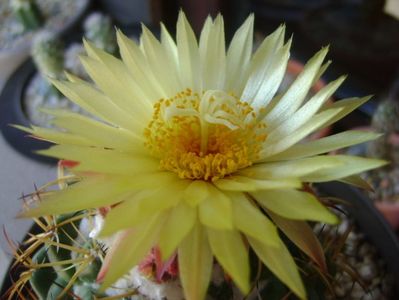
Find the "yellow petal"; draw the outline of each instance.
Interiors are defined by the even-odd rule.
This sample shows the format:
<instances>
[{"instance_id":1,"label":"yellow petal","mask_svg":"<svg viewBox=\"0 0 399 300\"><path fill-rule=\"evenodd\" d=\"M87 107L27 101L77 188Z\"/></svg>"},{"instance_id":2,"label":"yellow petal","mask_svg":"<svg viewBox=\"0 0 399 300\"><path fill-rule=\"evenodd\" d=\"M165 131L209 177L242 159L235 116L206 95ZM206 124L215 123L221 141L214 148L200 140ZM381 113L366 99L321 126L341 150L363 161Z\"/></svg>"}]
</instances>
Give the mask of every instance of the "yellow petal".
<instances>
[{"instance_id":1,"label":"yellow petal","mask_svg":"<svg viewBox=\"0 0 399 300\"><path fill-rule=\"evenodd\" d=\"M242 94L241 95L241 99L250 103L254 100L259 90L263 84L267 82L266 78L267 79L271 79L268 76L269 67L273 59L277 49L281 48L284 42L285 26L280 26L271 34L264 39L262 43L258 48L252 58L246 75L248 78L248 80L244 80L243 85L244 85ZM263 104L266 105L268 99L263 99Z\"/></svg>"},{"instance_id":2,"label":"yellow petal","mask_svg":"<svg viewBox=\"0 0 399 300\"><path fill-rule=\"evenodd\" d=\"M301 187L301 183L298 179L294 179L288 178L289 179L271 180L265 180L255 179L247 177L241 176L233 176L227 179L220 179L214 182L215 186L216 186L222 190L231 191L253 191L262 190L277 189L295 187Z\"/></svg>"},{"instance_id":3,"label":"yellow petal","mask_svg":"<svg viewBox=\"0 0 399 300\"><path fill-rule=\"evenodd\" d=\"M222 17L219 13L214 22L209 18L206 21L201 33L199 44L199 51L202 68L202 72L203 90L220 90L224 89L226 73L226 60L225 45L224 22Z\"/></svg>"},{"instance_id":4,"label":"yellow petal","mask_svg":"<svg viewBox=\"0 0 399 300\"><path fill-rule=\"evenodd\" d=\"M333 61L329 60L321 66L318 72L313 81L311 86L313 87L320 79L325 72L331 64L332 62Z\"/></svg>"},{"instance_id":5,"label":"yellow petal","mask_svg":"<svg viewBox=\"0 0 399 300\"><path fill-rule=\"evenodd\" d=\"M197 220L197 222L192 230L181 243L178 249L179 273L183 288L185 297L188 300L204 300L207 291L213 267L213 258L211 250L209 246L206 232Z\"/></svg>"},{"instance_id":6,"label":"yellow petal","mask_svg":"<svg viewBox=\"0 0 399 300\"><path fill-rule=\"evenodd\" d=\"M362 105L366 102L372 97L370 96L364 96L366 97L358 98L356 97L343 99L335 102L330 105L326 106L326 109L335 108L342 108L342 110L337 115L327 122L325 126L328 126L336 122L344 117Z\"/></svg>"},{"instance_id":7,"label":"yellow petal","mask_svg":"<svg viewBox=\"0 0 399 300\"><path fill-rule=\"evenodd\" d=\"M365 180L358 175L353 175L351 176L339 179L339 181L344 182L342 183L350 184L356 187L364 189L369 192L373 192L374 191L372 186Z\"/></svg>"},{"instance_id":8,"label":"yellow petal","mask_svg":"<svg viewBox=\"0 0 399 300\"><path fill-rule=\"evenodd\" d=\"M85 69L96 84L110 99L119 109L123 110L132 115L141 123L144 125L151 119L151 111L152 109L149 102L146 106L143 100L148 99L141 93L136 85L134 80L128 72L123 64L114 58L110 64L106 66L99 61L89 57L82 56L80 59ZM109 70L109 66L116 70Z\"/></svg>"},{"instance_id":9,"label":"yellow petal","mask_svg":"<svg viewBox=\"0 0 399 300\"><path fill-rule=\"evenodd\" d=\"M143 90L149 99L153 99L154 102L162 98L168 97L162 86L156 79L155 75L152 71L151 67L148 62L144 54L136 43L123 34L120 30L117 30L117 41L122 59L124 63L133 77L140 80L140 84Z\"/></svg>"},{"instance_id":10,"label":"yellow petal","mask_svg":"<svg viewBox=\"0 0 399 300\"><path fill-rule=\"evenodd\" d=\"M338 218L333 214L312 195L310 193L289 189L284 190L273 190L252 192L251 195L263 206L275 213L285 218L297 220L306 220L321 221L326 223L335 224L338 222Z\"/></svg>"},{"instance_id":11,"label":"yellow petal","mask_svg":"<svg viewBox=\"0 0 399 300\"><path fill-rule=\"evenodd\" d=\"M332 151L368 141L373 140L377 138L382 135L372 132L351 130L340 133L316 140L298 144L282 152L267 158L267 161L272 161L294 159L327 153Z\"/></svg>"},{"instance_id":12,"label":"yellow petal","mask_svg":"<svg viewBox=\"0 0 399 300\"><path fill-rule=\"evenodd\" d=\"M268 124L272 124L274 128L274 124L281 123L281 121L287 119L300 107L304 100L310 88L314 78L316 77L322 63L328 51L328 47L322 49L317 53L308 61L304 67L304 69L301 73L295 80L284 94L280 100L277 104L266 116L264 120Z\"/></svg>"},{"instance_id":13,"label":"yellow petal","mask_svg":"<svg viewBox=\"0 0 399 300\"><path fill-rule=\"evenodd\" d=\"M113 127L100 122L96 121L91 118L75 113L64 110L43 110L43 111L56 117L50 121L50 123L60 128L66 129L70 133L74 134L93 141L92 146L98 146L102 147L128 151L131 152L138 152L136 151L144 152L144 142L142 137L134 135L125 129Z\"/></svg>"},{"instance_id":14,"label":"yellow petal","mask_svg":"<svg viewBox=\"0 0 399 300\"><path fill-rule=\"evenodd\" d=\"M252 248L268 269L272 272L285 284L301 299L306 299L306 292L298 271L297 267L294 260L282 241L280 240L280 247L271 247L264 244L255 239L248 237L248 240Z\"/></svg>"},{"instance_id":15,"label":"yellow petal","mask_svg":"<svg viewBox=\"0 0 399 300\"><path fill-rule=\"evenodd\" d=\"M162 257L164 260L169 258L177 248L181 242L192 229L196 221L197 217L197 213L196 209L191 207L183 202L181 202L175 207L171 211L168 215L168 217L162 229L160 234L159 245L161 252Z\"/></svg>"},{"instance_id":16,"label":"yellow petal","mask_svg":"<svg viewBox=\"0 0 399 300\"><path fill-rule=\"evenodd\" d=\"M195 207L208 197L209 197L209 193L208 188L209 184L204 181L198 180L196 180L191 182L191 183L187 188L184 193L184 198L185 200L190 206Z\"/></svg>"},{"instance_id":17,"label":"yellow petal","mask_svg":"<svg viewBox=\"0 0 399 300\"><path fill-rule=\"evenodd\" d=\"M177 72L178 62L178 54L177 47L175 42L167 30L163 23L161 23L161 43L168 58L172 63L173 61L174 70L175 68Z\"/></svg>"},{"instance_id":18,"label":"yellow petal","mask_svg":"<svg viewBox=\"0 0 399 300\"><path fill-rule=\"evenodd\" d=\"M335 158L334 156L325 155L323 156L317 156L301 159L292 160L277 162L260 163L250 167L243 169L237 173L255 178L265 178L276 179L293 177L294 178L299 178L302 176L310 174L319 170L326 169L338 166L343 164L340 160Z\"/></svg>"},{"instance_id":19,"label":"yellow petal","mask_svg":"<svg viewBox=\"0 0 399 300\"><path fill-rule=\"evenodd\" d=\"M64 70L64 73L66 78L69 82L76 83L81 83L86 84L88 83L81 78L69 72Z\"/></svg>"},{"instance_id":20,"label":"yellow petal","mask_svg":"<svg viewBox=\"0 0 399 300\"><path fill-rule=\"evenodd\" d=\"M245 72L249 66L249 64L252 52L253 42L253 32L254 16L252 13L235 33L231 41L227 53L226 62L226 90L233 91L236 95L240 95L243 91L239 87L246 81L243 80Z\"/></svg>"},{"instance_id":21,"label":"yellow petal","mask_svg":"<svg viewBox=\"0 0 399 300\"><path fill-rule=\"evenodd\" d=\"M164 221L165 217L163 215L157 216L151 218L141 225L133 229L126 230L123 234L123 238L113 245L107 256L110 256L105 260L107 260L105 276L102 282L101 289L104 290L130 270L142 260L143 260L150 250L155 244L158 237L159 231Z\"/></svg>"},{"instance_id":22,"label":"yellow petal","mask_svg":"<svg viewBox=\"0 0 399 300\"><path fill-rule=\"evenodd\" d=\"M56 86L56 88L70 100L88 112L114 125L119 126L137 134L142 132L140 129L140 122L113 103L108 97L86 82L80 82L76 83L72 82L64 82L52 80L52 84Z\"/></svg>"},{"instance_id":23,"label":"yellow petal","mask_svg":"<svg viewBox=\"0 0 399 300\"><path fill-rule=\"evenodd\" d=\"M312 174L303 177L303 180L307 182L323 182L335 180L348 177L349 176L363 172L380 167L387 164L387 162L382 160L365 158L361 157L354 156L338 155L334 156L339 159L343 162L343 165L328 169L318 171Z\"/></svg>"},{"instance_id":24,"label":"yellow petal","mask_svg":"<svg viewBox=\"0 0 399 300\"><path fill-rule=\"evenodd\" d=\"M250 236L257 239L263 243L271 246L275 245L279 245L279 237L276 228L272 222L261 212L259 208L255 207L244 194L240 193L229 193L233 206L233 214L234 224L236 228L246 235Z\"/></svg>"},{"instance_id":25,"label":"yellow petal","mask_svg":"<svg viewBox=\"0 0 399 300\"><path fill-rule=\"evenodd\" d=\"M109 150L105 149L70 145L57 145L45 150L37 151L37 153L44 155L61 159L73 160L80 163L73 169L76 171L86 171L118 174L131 175L142 173L156 172L159 168L159 163L155 159L135 154L135 155L119 152L115 150Z\"/></svg>"},{"instance_id":26,"label":"yellow petal","mask_svg":"<svg viewBox=\"0 0 399 300\"><path fill-rule=\"evenodd\" d=\"M252 100L251 105L256 109L261 109L267 107L264 113L260 114L258 118L259 120L263 119L267 112L271 110L275 105L271 106L271 102L277 91L285 75L286 70L290 55L290 50L292 42L292 37L285 45L278 49L274 55L272 60L266 63L267 67L264 74L263 81L259 87L256 94Z\"/></svg>"},{"instance_id":27,"label":"yellow petal","mask_svg":"<svg viewBox=\"0 0 399 300\"><path fill-rule=\"evenodd\" d=\"M281 137L281 139L276 142L270 142L266 139L264 144L264 148L260 151L259 155L260 157L259 161L267 160L267 158L280 152L284 151L303 139L311 133L323 127L343 109L341 108L333 108L321 112L317 114L310 120L292 133L286 136Z\"/></svg>"},{"instance_id":28,"label":"yellow petal","mask_svg":"<svg viewBox=\"0 0 399 300\"><path fill-rule=\"evenodd\" d=\"M57 191L42 197L40 202L37 202L37 207L32 208L20 215L24 217L30 217L54 214L60 214L78 211L83 209L99 207L116 203L122 200L126 193L135 189L135 187L130 184L131 178L124 178L100 176L92 176L94 177L85 179L63 190Z\"/></svg>"},{"instance_id":29,"label":"yellow petal","mask_svg":"<svg viewBox=\"0 0 399 300\"><path fill-rule=\"evenodd\" d=\"M112 100L117 102L122 107L135 114L136 118L146 117L150 117L152 113L152 101L142 88L140 83L129 73L125 65L118 59L84 39L83 42L86 50L89 54L94 53L91 57L97 58L95 59L102 64L99 65L90 60L80 57L87 72L98 85L101 89L105 87L105 91L109 96L113 95L119 98L116 99L112 96ZM93 74L92 71L97 69L98 71L102 70L104 74ZM108 89L110 83L115 84L111 89ZM104 82L108 77L109 83Z\"/></svg>"},{"instance_id":30,"label":"yellow petal","mask_svg":"<svg viewBox=\"0 0 399 300\"><path fill-rule=\"evenodd\" d=\"M180 79L183 86L190 87L195 91L199 92L202 91L201 69L200 64L198 45L195 35L191 27L188 22L186 17L181 10L178 17L176 32L177 47L178 51L180 67Z\"/></svg>"},{"instance_id":31,"label":"yellow petal","mask_svg":"<svg viewBox=\"0 0 399 300\"><path fill-rule=\"evenodd\" d=\"M222 192L210 184L208 184L208 195L199 205L199 218L202 224L213 228L222 229L233 229L232 210L231 200Z\"/></svg>"},{"instance_id":32,"label":"yellow petal","mask_svg":"<svg viewBox=\"0 0 399 300\"><path fill-rule=\"evenodd\" d=\"M210 246L215 257L223 268L231 277L235 283L244 294L248 293L250 289L249 279L250 273L248 250L245 245L239 232L234 230L218 230L209 228L207 229Z\"/></svg>"},{"instance_id":33,"label":"yellow petal","mask_svg":"<svg viewBox=\"0 0 399 300\"><path fill-rule=\"evenodd\" d=\"M42 128L34 126L30 128L18 125L13 125L13 127L31 134L35 137L55 143L60 144L64 144L84 146L89 146L93 144L93 142L83 137L74 135L69 133L61 132L60 131L46 128Z\"/></svg>"},{"instance_id":34,"label":"yellow petal","mask_svg":"<svg viewBox=\"0 0 399 300\"><path fill-rule=\"evenodd\" d=\"M301 107L288 118L282 122L277 126L267 126L266 130L269 132L268 137L269 142L273 142L279 140L283 136L289 135L310 120L319 110L333 94L338 88L342 83L345 80L346 76L341 76L341 77L325 86L310 99Z\"/></svg>"},{"instance_id":35,"label":"yellow petal","mask_svg":"<svg viewBox=\"0 0 399 300\"><path fill-rule=\"evenodd\" d=\"M290 220L286 218L283 218L269 211L268 213L273 220L276 224L282 231L294 244L311 258L320 268L324 273L328 272L326 263L325 258L324 251L318 239L310 226L304 221L300 221Z\"/></svg>"},{"instance_id":36,"label":"yellow petal","mask_svg":"<svg viewBox=\"0 0 399 300\"><path fill-rule=\"evenodd\" d=\"M181 192L187 183L184 181L177 178L169 177L170 178L165 177L164 180L158 182L158 186L154 189L150 190L143 190L126 199L121 203L109 211L106 217L104 225L101 231L101 236L107 236L112 234L119 230L135 226L152 216L158 213L166 210L176 205L181 200Z\"/></svg>"},{"instance_id":37,"label":"yellow petal","mask_svg":"<svg viewBox=\"0 0 399 300\"><path fill-rule=\"evenodd\" d=\"M185 87L181 85L176 67L173 63L173 61L169 60L162 46L158 40L154 36L149 29L144 26L142 28L142 34L140 39L142 48L150 66L157 81L162 82L163 89L167 95L173 96L182 91Z\"/></svg>"}]
</instances>

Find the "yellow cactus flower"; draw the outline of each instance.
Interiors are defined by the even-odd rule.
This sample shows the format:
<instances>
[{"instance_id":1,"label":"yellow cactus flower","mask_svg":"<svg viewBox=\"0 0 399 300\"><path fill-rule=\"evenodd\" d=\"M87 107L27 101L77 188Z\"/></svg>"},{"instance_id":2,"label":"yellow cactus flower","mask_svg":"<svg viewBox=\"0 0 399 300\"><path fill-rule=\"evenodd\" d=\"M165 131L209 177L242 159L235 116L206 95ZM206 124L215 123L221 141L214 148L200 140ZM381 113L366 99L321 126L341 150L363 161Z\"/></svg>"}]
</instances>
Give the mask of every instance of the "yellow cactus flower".
<instances>
[{"instance_id":1,"label":"yellow cactus flower","mask_svg":"<svg viewBox=\"0 0 399 300\"><path fill-rule=\"evenodd\" d=\"M85 209L108 208L101 236L116 235L115 241L107 254L100 278L105 289L143 260L153 246L159 247L163 259L167 260L177 252L181 282L187 299L204 299L211 276L214 257L244 294L250 291L250 272L248 252L250 246L263 263L300 298L306 298L306 293L295 262L278 234L277 226L307 254L323 266L323 258L306 220L337 223L337 218L311 193L304 188L304 184L334 180L356 183L353 175L383 165L383 161L343 155L325 155L330 151L375 139L378 135L370 132L348 131L315 140L304 140L308 135L337 121L364 103L368 98L352 98L330 103L326 103L343 81L343 76L328 84L313 96L308 96L309 89L318 80L329 64L323 64L328 49L324 48L314 55L305 66L303 71L285 91L278 91L289 60L291 41L284 38L285 27L281 26L264 40L253 54L253 15L249 16L237 31L227 48L225 44L223 17L207 18L198 41L182 11L178 17L176 41L162 25L160 41L144 26L139 45L118 31L117 36L121 59L116 58L85 42L87 55L80 58L94 84L69 75L67 82L53 81L54 85L68 98L96 117L92 119L75 113L61 110L47 111L54 116L52 123L58 129L24 128L29 133L58 144L40 154L76 162L70 171L79 176L79 181L64 189L45 193L39 202L21 214L26 217L68 213Z\"/></svg>"}]
</instances>

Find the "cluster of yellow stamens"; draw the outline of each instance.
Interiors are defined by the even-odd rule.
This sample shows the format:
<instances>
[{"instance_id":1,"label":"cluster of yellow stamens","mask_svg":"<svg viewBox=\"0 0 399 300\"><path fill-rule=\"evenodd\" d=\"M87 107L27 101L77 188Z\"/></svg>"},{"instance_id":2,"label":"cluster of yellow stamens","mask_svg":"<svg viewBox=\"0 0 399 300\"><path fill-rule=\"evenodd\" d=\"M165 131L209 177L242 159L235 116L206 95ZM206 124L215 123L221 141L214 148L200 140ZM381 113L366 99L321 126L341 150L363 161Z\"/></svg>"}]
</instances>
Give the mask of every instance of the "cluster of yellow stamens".
<instances>
[{"instance_id":1,"label":"cluster of yellow stamens","mask_svg":"<svg viewBox=\"0 0 399 300\"><path fill-rule=\"evenodd\" d=\"M144 133L146 137L146 146L150 148L152 152L160 158L160 165L162 169L176 172L180 178L209 180L214 181L245 167L250 166L257 157L262 143L266 138L264 123L257 121L257 115L250 105L227 93L220 91L208 91L200 95L188 89L171 98L159 100L154 106L153 118L146 128Z\"/></svg>"}]
</instances>

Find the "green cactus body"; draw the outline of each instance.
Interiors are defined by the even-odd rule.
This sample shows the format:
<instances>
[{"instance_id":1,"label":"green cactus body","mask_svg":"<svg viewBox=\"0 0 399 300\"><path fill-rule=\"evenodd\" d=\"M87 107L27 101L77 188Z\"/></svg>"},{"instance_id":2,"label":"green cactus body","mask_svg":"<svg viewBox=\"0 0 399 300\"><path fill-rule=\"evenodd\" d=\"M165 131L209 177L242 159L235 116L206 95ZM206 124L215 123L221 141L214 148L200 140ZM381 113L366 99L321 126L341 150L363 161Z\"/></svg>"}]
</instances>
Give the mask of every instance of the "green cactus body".
<instances>
[{"instance_id":1,"label":"green cactus body","mask_svg":"<svg viewBox=\"0 0 399 300\"><path fill-rule=\"evenodd\" d=\"M64 225L57 229L57 233L58 241L61 244L72 245L78 234L73 225L68 223L69 224ZM47 254L50 262L54 262L67 260L71 260L71 252L66 249L54 246L49 246ZM75 272L75 268L70 265L64 265L60 266L53 266L59 277L61 277L65 281L69 281ZM72 216L66 215L60 215L56 220L55 224L58 224L66 220ZM75 226L78 226L78 223L75 223Z\"/></svg>"},{"instance_id":2,"label":"green cactus body","mask_svg":"<svg viewBox=\"0 0 399 300\"><path fill-rule=\"evenodd\" d=\"M62 79L63 75L64 62L63 47L61 42L55 35L50 32L45 31L40 33L35 36L32 47L32 55L34 62L41 74L47 77L58 79Z\"/></svg>"},{"instance_id":3,"label":"green cactus body","mask_svg":"<svg viewBox=\"0 0 399 300\"><path fill-rule=\"evenodd\" d=\"M34 262L38 264L49 263L54 265L51 267L47 267L39 268L34 271L30 280L30 284L34 290L41 299L55 299L63 292L63 288L68 284L73 277L77 268L71 264L56 264L60 262L70 260L73 258L72 251L55 245L47 245L45 242L42 247L37 251L33 258ZM75 215L60 215L55 220L53 225L56 233L53 238L53 241L56 241L57 245L74 245L79 233L76 229L79 227L79 221L67 222L61 226L56 226L69 219ZM86 276L92 272L98 272L98 266L92 270L86 272ZM59 299L72 299L67 293ZM74 284L79 285L81 281L77 279ZM97 273L91 276L94 282Z\"/></svg>"},{"instance_id":4,"label":"green cactus body","mask_svg":"<svg viewBox=\"0 0 399 300\"><path fill-rule=\"evenodd\" d=\"M11 0L11 7L15 16L19 21L22 25L25 31L28 31L38 29L44 23L44 19L36 3L32 0Z\"/></svg>"},{"instance_id":5,"label":"green cactus body","mask_svg":"<svg viewBox=\"0 0 399 300\"><path fill-rule=\"evenodd\" d=\"M48 292L50 287L48 283L53 282L57 277L56 273L52 270L51 266L46 268L39 268L34 271L30 279L30 283L37 296L41 299L47 299ZM33 262L38 264L45 263L49 262L47 255L46 247L42 247L39 251L37 251L33 257Z\"/></svg>"},{"instance_id":6,"label":"green cactus body","mask_svg":"<svg viewBox=\"0 0 399 300\"><path fill-rule=\"evenodd\" d=\"M85 37L93 43L99 48L111 54L115 55L117 51L115 31L112 25L111 19L107 16L100 13L93 13L88 16L84 23Z\"/></svg>"}]
</instances>

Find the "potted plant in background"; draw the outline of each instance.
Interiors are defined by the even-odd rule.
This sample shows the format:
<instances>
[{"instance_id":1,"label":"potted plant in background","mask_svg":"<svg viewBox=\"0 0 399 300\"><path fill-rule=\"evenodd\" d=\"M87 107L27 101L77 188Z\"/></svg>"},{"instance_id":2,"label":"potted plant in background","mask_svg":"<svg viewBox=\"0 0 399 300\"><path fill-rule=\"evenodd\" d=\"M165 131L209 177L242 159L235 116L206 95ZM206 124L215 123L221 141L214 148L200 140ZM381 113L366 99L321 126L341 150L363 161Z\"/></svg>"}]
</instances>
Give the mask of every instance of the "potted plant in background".
<instances>
[{"instance_id":1,"label":"potted plant in background","mask_svg":"<svg viewBox=\"0 0 399 300\"><path fill-rule=\"evenodd\" d=\"M57 34L49 31L42 31L34 37L31 52L32 60L26 61L13 75L8 81L2 94L0 103L2 116L1 126L2 134L13 147L27 156L44 161L54 163L54 160L46 160L35 154L34 150L42 149L50 146L46 141L35 140L25 143L25 135L9 125L22 124L27 125L32 124L36 126L51 127L51 117L42 111L49 108L65 108L83 113L84 111L68 100L52 86L48 79L65 79L64 69L71 75L87 79L87 74L81 66L78 56L84 53L83 45L79 42L67 43L66 47ZM111 19L107 16L96 12L89 15L84 21L84 36L100 48L112 54L116 54L116 38Z\"/></svg>"},{"instance_id":2,"label":"potted plant in background","mask_svg":"<svg viewBox=\"0 0 399 300\"><path fill-rule=\"evenodd\" d=\"M376 157L390 161L390 164L378 170L371 171L365 174L365 179L369 181L374 191L370 194L370 198L374 201L376 205L396 231L399 227L399 188L398 184L399 180L399 171L398 167L399 159L398 155L399 145L399 86L398 81L392 87L388 97L379 104L372 118L371 127L365 127L364 130L372 130L383 133L381 137L373 141L368 143L362 147L355 148L350 150L371 157Z\"/></svg>"},{"instance_id":3,"label":"potted plant in background","mask_svg":"<svg viewBox=\"0 0 399 300\"><path fill-rule=\"evenodd\" d=\"M43 298L126 297L135 296L161 300L167 291L176 293L168 299L204 299L207 293L219 300L227 288L230 297L248 294L252 297L274 287L282 288L276 294L304 299L323 288L319 284L328 277L326 260L322 246L308 221L335 224L340 220L328 207L337 207L333 201L317 194L311 187L315 183L337 180L355 184L360 181L358 173L385 165L386 161L343 155L326 155L329 151L375 139L378 135L370 132L348 131L315 140L304 140L308 135L341 119L366 101L369 97L342 100L333 104L327 101L345 78L340 77L309 97L309 89L321 76L330 63L323 64L327 47L316 53L286 90L278 91L288 63L291 40L285 41L283 25L267 37L253 55L253 16L249 17L235 34L229 46L225 47L223 18L207 19L198 42L184 14L179 12L176 43L163 27L160 42L144 27L139 46L118 31L117 36L121 61L86 41L87 56L82 57L82 63L95 84L70 76L67 81L52 81L59 90L98 119L91 118L65 110L53 110L55 129L19 127L28 133L57 144L39 153L60 159L60 177L27 197L21 217L33 217L41 229L39 233L31 235L24 250L15 249L16 260L27 267L7 295L18 295L28 281L33 286L32 294ZM311 274L322 278L314 286ZM50 280L51 285L41 284Z\"/></svg>"},{"instance_id":4,"label":"potted plant in background","mask_svg":"<svg viewBox=\"0 0 399 300\"><path fill-rule=\"evenodd\" d=\"M0 29L0 63L2 66L0 74L0 86L2 86L8 77L22 61L26 59L29 54L31 41L35 33L42 28L53 31L58 34L63 34L69 32L75 27L89 7L90 1L88 0L59 1L39 0L6 0L0 8L0 19L3 24Z\"/></svg>"}]
</instances>

